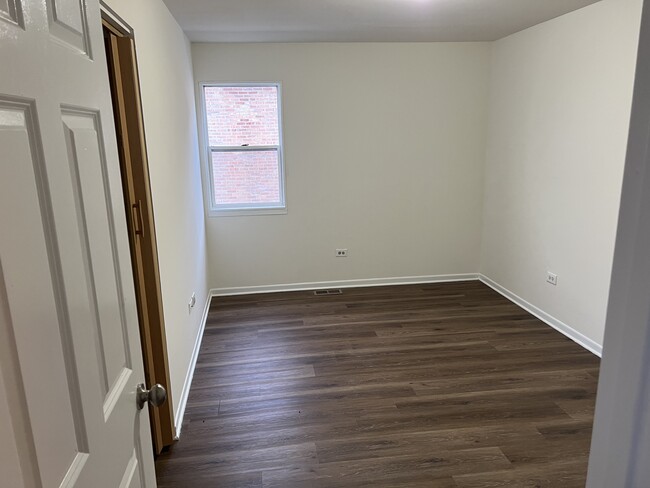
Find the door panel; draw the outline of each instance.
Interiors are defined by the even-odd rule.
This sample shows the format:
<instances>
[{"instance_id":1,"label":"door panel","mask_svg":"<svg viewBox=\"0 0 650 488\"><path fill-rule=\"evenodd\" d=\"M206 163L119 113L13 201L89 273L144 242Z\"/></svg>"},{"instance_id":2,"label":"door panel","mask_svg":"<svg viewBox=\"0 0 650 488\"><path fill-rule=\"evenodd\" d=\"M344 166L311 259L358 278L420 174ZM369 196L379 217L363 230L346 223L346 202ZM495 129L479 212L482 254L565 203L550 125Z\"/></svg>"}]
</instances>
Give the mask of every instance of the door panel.
<instances>
[{"instance_id":1,"label":"door panel","mask_svg":"<svg viewBox=\"0 0 650 488\"><path fill-rule=\"evenodd\" d=\"M0 283L0 312L4 314L0 321L0 369L3 373L0 377L0 417L8 420L0 424L0 436L9 441L0 443L0 457L5 460L8 468L3 470L3 482L10 486L36 486L37 482L33 477L27 481L23 479L23 472L27 476L37 471L33 451L33 439L30 433L18 440L16 433L24 432L24 428L29 426L26 416L26 402L21 387L21 382L16 358L12 357L10 349L15 348L15 343L12 339L7 337L9 331L6 313L6 295L3 283Z\"/></svg>"},{"instance_id":2,"label":"door panel","mask_svg":"<svg viewBox=\"0 0 650 488\"><path fill-rule=\"evenodd\" d=\"M22 11L22 7L20 2L16 0L0 0L0 18L17 25L23 27Z\"/></svg>"},{"instance_id":3,"label":"door panel","mask_svg":"<svg viewBox=\"0 0 650 488\"><path fill-rule=\"evenodd\" d=\"M114 265L116 261L115 234L112 215L106 210L112 207L102 146L97 127L97 115L90 111L77 110L62 111L63 128L66 140L79 227L84 249L84 261L89 288L102 386L105 401L104 412L110 410L110 402L115 396L115 389L130 369L129 347L123 305L122 292L120 288L119 271Z\"/></svg>"},{"instance_id":4,"label":"door panel","mask_svg":"<svg viewBox=\"0 0 650 488\"><path fill-rule=\"evenodd\" d=\"M62 478L77 455L86 454L86 442L83 424L72 412L79 412L77 397L72 393L76 390L74 365L66 364L64 349L70 335L67 326L65 305L61 302L60 287L41 271L57 273L50 266L50 256L57 251L50 248L55 245L47 215L42 215L41 209L50 205L43 177L44 167L37 148L39 139L33 119L33 104L26 102L0 101L0 146L9 164L2 164L0 179L13 184L4 186L0 196L0 227L3 231L0 237L0 248L2 252L2 267L11 311L12 330L18 349L19 360L24 361L20 356L26 354L48 358L51 368L23 368L27 398L42 396L52 399L52 403L29 402L28 406L39 457L45 460L40 466L45 476ZM48 428L47 410L51 407L62 414L52 428ZM37 342L32 334L34 324L52 323L51 327L43 328ZM26 302L33 296L39 296L40 307L30 307ZM30 256L29 262L24 261L23 256Z\"/></svg>"},{"instance_id":5,"label":"door panel","mask_svg":"<svg viewBox=\"0 0 650 488\"><path fill-rule=\"evenodd\" d=\"M75 49L91 57L91 53L89 48L88 27L85 2L82 0L47 0L47 7L50 32L53 37Z\"/></svg>"},{"instance_id":6,"label":"door panel","mask_svg":"<svg viewBox=\"0 0 650 488\"><path fill-rule=\"evenodd\" d=\"M141 488L142 486L141 480L138 474L138 457L136 451L134 451L128 465L121 482L120 483L119 488Z\"/></svg>"},{"instance_id":7,"label":"door panel","mask_svg":"<svg viewBox=\"0 0 650 488\"><path fill-rule=\"evenodd\" d=\"M144 381L136 307L109 90L98 1L57 0L13 2L0 0L0 66L12 66L11 74L0 76L0 291L0 431L3 441L0 451L0 469L3 487L81 487L155 486L147 409L136 410L135 385ZM98 46L96 60L91 60L92 45Z\"/></svg>"}]
</instances>

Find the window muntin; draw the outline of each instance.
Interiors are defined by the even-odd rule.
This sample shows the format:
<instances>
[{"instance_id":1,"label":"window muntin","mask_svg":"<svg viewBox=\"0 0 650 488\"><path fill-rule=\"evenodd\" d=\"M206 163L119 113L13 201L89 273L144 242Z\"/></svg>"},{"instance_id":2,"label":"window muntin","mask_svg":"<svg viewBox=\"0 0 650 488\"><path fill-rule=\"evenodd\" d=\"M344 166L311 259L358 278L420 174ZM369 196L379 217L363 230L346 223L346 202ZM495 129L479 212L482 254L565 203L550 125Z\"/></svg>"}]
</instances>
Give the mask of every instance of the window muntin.
<instances>
[{"instance_id":1,"label":"window muntin","mask_svg":"<svg viewBox=\"0 0 650 488\"><path fill-rule=\"evenodd\" d=\"M280 89L278 84L249 84L237 85L203 84L203 95L208 146L210 181L210 198L211 210L217 213L223 211L284 209L283 162L282 158L280 108Z\"/></svg>"}]
</instances>

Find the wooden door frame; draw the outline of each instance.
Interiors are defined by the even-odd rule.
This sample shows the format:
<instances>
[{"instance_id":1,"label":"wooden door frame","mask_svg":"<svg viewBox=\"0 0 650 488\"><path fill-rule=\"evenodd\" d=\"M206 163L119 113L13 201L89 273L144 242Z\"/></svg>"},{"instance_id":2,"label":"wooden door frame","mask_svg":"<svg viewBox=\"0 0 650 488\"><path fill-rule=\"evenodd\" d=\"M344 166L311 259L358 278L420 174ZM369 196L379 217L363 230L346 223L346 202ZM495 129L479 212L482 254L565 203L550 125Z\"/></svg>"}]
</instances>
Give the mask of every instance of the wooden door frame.
<instances>
[{"instance_id":1,"label":"wooden door frame","mask_svg":"<svg viewBox=\"0 0 650 488\"><path fill-rule=\"evenodd\" d=\"M129 239L138 310L145 376L148 386L159 383L166 388L168 399L161 407L149 409L154 451L158 455L163 448L172 444L176 435L174 423L166 337L164 321L156 239L144 126L135 43L133 30L118 15L102 2L102 20L118 146L127 221L129 225Z\"/></svg>"}]
</instances>

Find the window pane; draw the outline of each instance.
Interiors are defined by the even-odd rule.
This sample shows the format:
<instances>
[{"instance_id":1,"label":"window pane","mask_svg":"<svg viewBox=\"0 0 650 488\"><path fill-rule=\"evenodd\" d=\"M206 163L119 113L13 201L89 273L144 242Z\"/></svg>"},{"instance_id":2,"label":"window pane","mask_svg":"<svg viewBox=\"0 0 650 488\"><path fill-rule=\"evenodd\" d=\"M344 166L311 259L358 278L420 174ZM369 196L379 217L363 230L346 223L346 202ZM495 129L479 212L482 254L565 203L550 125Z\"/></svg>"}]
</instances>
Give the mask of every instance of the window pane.
<instances>
[{"instance_id":1,"label":"window pane","mask_svg":"<svg viewBox=\"0 0 650 488\"><path fill-rule=\"evenodd\" d=\"M246 151L212 151L212 161L214 184L214 198L217 205L231 204L240 205L253 204L260 205L281 204L280 195L279 163L277 150L263 150L257 151L250 150Z\"/></svg>"},{"instance_id":2,"label":"window pane","mask_svg":"<svg viewBox=\"0 0 650 488\"><path fill-rule=\"evenodd\" d=\"M238 87L224 87L206 86L205 91L205 97L209 142L210 146L238 146L246 144L251 146L262 145L279 145L278 112L278 91L276 86Z\"/></svg>"}]
</instances>

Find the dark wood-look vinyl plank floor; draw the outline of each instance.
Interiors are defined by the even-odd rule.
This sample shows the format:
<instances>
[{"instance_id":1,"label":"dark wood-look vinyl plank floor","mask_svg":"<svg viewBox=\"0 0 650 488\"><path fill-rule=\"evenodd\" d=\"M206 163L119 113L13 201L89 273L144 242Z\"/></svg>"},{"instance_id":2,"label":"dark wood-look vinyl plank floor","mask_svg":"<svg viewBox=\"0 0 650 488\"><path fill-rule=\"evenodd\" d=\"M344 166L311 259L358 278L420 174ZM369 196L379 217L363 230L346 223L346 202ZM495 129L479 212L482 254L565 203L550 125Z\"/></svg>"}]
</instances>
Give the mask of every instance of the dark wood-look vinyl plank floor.
<instances>
[{"instance_id":1,"label":"dark wood-look vinyl plank floor","mask_svg":"<svg viewBox=\"0 0 650 488\"><path fill-rule=\"evenodd\" d=\"M599 359L478 281L451 283L347 289L340 295L317 296L308 291L213 298L186 412L181 440L156 459L159 488L206 487L416 487L453 488L506 487L584 487L599 367Z\"/></svg>"}]
</instances>

